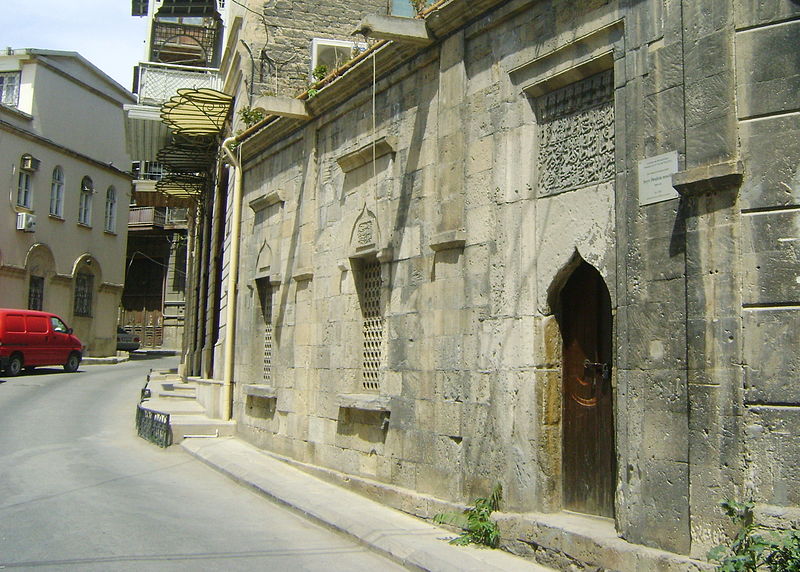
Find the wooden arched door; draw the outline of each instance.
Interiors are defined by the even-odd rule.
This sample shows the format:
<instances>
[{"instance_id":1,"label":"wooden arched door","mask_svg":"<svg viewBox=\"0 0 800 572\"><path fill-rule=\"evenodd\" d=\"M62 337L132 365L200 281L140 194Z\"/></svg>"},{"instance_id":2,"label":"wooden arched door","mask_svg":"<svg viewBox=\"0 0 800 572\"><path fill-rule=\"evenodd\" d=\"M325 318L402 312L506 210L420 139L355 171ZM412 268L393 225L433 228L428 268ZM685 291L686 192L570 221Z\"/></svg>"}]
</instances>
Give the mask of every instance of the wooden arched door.
<instances>
[{"instance_id":1,"label":"wooden arched door","mask_svg":"<svg viewBox=\"0 0 800 572\"><path fill-rule=\"evenodd\" d=\"M614 494L616 482L616 461L614 432L613 395L611 382L612 340L612 316L609 292L599 272L583 260L562 289L560 299L560 322L563 344L562 363L563 393L562 420L563 498L564 508L579 512L609 517L614 517Z\"/></svg>"}]
</instances>

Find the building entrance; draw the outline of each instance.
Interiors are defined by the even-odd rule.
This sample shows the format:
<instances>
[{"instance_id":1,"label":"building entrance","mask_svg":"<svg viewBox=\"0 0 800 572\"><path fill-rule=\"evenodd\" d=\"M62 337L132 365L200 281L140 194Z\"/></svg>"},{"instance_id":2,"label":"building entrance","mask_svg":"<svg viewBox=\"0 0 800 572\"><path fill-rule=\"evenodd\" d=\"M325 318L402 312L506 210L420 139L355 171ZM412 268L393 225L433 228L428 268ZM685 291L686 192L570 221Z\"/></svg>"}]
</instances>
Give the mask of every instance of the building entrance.
<instances>
[{"instance_id":1,"label":"building entrance","mask_svg":"<svg viewBox=\"0 0 800 572\"><path fill-rule=\"evenodd\" d=\"M562 289L560 323L563 343L562 364L563 391L562 408L563 439L562 446L564 508L578 512L610 517L614 517L614 495L616 480L613 404L611 377L612 349L612 316L609 292L599 272L583 260Z\"/></svg>"}]
</instances>

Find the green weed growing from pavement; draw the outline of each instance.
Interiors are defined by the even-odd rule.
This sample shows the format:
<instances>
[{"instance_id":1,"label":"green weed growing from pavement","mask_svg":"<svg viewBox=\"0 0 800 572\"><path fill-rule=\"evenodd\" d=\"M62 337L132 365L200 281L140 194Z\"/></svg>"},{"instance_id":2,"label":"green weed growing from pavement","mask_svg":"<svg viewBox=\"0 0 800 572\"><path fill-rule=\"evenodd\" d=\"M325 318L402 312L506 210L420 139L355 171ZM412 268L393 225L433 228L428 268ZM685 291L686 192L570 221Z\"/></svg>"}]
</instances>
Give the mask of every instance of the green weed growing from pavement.
<instances>
[{"instance_id":1,"label":"green weed growing from pavement","mask_svg":"<svg viewBox=\"0 0 800 572\"><path fill-rule=\"evenodd\" d=\"M490 517L492 512L499 510L502 497L502 487L499 483L494 486L491 494L485 498L477 498L473 506L460 513L441 513L434 516L434 521L440 524L446 524L459 527L463 529L460 535L449 542L458 545L478 544L495 548L499 545L500 535L498 526Z\"/></svg>"},{"instance_id":2,"label":"green weed growing from pavement","mask_svg":"<svg viewBox=\"0 0 800 572\"><path fill-rule=\"evenodd\" d=\"M800 530L794 529L782 531L768 532L762 527L756 524L753 511L754 503L749 501L742 503L731 500L726 500L720 504L727 516L737 525L738 529L730 544L722 544L715 547L707 554L708 558L718 563L717 572L757 572L763 570L771 572L800 572Z\"/></svg>"}]
</instances>

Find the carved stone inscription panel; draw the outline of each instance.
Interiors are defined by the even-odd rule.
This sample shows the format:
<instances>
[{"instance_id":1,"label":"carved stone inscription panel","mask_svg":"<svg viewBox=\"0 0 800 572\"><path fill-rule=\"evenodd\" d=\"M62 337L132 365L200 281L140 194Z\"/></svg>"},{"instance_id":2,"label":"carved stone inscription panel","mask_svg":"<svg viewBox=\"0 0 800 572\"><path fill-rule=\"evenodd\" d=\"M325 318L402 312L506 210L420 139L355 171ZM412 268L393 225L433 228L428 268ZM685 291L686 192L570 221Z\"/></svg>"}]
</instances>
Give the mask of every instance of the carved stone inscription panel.
<instances>
[{"instance_id":1,"label":"carved stone inscription panel","mask_svg":"<svg viewBox=\"0 0 800 572\"><path fill-rule=\"evenodd\" d=\"M540 127L540 141L538 163L540 176L539 195L551 195L611 180L614 176L614 132L613 77L610 70L551 92L537 99L536 106Z\"/></svg>"}]
</instances>

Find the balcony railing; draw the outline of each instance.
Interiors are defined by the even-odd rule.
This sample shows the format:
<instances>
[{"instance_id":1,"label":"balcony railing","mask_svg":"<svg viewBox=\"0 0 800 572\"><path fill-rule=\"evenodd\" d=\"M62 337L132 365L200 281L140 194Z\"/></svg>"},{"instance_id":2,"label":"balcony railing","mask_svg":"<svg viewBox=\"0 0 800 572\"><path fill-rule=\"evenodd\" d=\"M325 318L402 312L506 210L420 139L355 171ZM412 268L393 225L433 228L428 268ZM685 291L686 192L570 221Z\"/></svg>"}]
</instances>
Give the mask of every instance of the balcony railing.
<instances>
[{"instance_id":1,"label":"balcony railing","mask_svg":"<svg viewBox=\"0 0 800 572\"><path fill-rule=\"evenodd\" d=\"M203 88L220 89L221 81L216 68L202 68L149 62L139 64L135 80L134 91L138 93L138 104L143 105L159 105L167 101L181 88Z\"/></svg>"},{"instance_id":2,"label":"balcony railing","mask_svg":"<svg viewBox=\"0 0 800 572\"><path fill-rule=\"evenodd\" d=\"M128 226L156 226L163 227L166 222L166 213L164 208L152 207L130 207Z\"/></svg>"},{"instance_id":3,"label":"balcony railing","mask_svg":"<svg viewBox=\"0 0 800 572\"><path fill-rule=\"evenodd\" d=\"M187 209L180 207L130 207L128 226L131 227L152 226L161 227L179 227L187 225Z\"/></svg>"}]
</instances>

